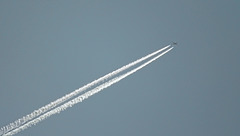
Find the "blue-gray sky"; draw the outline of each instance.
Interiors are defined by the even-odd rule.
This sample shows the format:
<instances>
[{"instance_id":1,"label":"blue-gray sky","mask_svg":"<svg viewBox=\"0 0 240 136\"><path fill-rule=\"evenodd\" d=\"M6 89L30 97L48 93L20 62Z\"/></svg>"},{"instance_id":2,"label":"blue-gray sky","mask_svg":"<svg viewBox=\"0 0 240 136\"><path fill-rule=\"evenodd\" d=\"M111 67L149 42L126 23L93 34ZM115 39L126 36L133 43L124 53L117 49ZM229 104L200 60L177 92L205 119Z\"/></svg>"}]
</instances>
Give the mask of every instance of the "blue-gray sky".
<instances>
[{"instance_id":1,"label":"blue-gray sky","mask_svg":"<svg viewBox=\"0 0 240 136\"><path fill-rule=\"evenodd\" d=\"M104 1L26 1L9 1L5 0L0 2L0 127L5 125L62 96L101 76L145 55L165 46L174 41L178 42L179 46L150 65L131 76L81 103L18 134L19 136L30 135L38 136L47 135L70 136L79 135L91 136L108 135L132 135L144 136L148 135L181 136L227 136L235 136L240 135L240 111L239 107L240 87L239 39L240 27L240 4L237 0L201 1L154 0Z\"/></svg>"}]
</instances>

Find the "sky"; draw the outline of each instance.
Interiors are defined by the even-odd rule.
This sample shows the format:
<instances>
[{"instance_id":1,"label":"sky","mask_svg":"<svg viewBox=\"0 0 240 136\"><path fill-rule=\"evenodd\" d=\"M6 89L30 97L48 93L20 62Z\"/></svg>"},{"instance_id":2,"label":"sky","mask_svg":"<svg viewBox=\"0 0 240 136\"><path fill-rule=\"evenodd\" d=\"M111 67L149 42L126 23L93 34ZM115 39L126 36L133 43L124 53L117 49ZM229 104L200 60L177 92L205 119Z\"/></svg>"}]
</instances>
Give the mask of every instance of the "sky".
<instances>
[{"instance_id":1,"label":"sky","mask_svg":"<svg viewBox=\"0 0 240 136\"><path fill-rule=\"evenodd\" d=\"M68 135L72 136L77 135L97 136L106 135L154 136L158 135L171 136L203 136L235 136L240 135L240 111L239 107L240 87L239 37L240 27L240 2L236 0L202 1L178 0L131 0L127 1L117 0L102 0L38 1L13 1L1 0L0 6L0 127L4 126L58 98L124 65L176 41L178 45L171 51L151 64L129 77L65 111L53 116L35 126L16 134L20 136L31 135L37 136L48 135L64 136Z\"/></svg>"}]
</instances>

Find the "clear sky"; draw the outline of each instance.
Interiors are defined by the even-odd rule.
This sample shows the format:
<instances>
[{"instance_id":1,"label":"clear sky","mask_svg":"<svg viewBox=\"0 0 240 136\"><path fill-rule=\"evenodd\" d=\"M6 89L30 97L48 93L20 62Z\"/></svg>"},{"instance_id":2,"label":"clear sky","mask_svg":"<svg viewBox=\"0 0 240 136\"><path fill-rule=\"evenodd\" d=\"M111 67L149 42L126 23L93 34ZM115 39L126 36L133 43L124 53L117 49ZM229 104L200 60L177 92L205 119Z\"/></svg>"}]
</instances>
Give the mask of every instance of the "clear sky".
<instances>
[{"instance_id":1,"label":"clear sky","mask_svg":"<svg viewBox=\"0 0 240 136\"><path fill-rule=\"evenodd\" d=\"M126 64L175 41L178 42L178 46L173 50L145 68L100 93L93 96L85 101L18 134L20 136L32 135L37 136L49 135L60 136L73 136L77 135L92 136L104 136L109 135L120 136L124 135L131 136L177 136L240 136L240 111L239 107L240 99L240 56L239 52L240 14L240 2L236 0L224 0L212 1L206 0L196 1L184 0L180 1L176 0L132 0L124 1L120 0L62 1L30 1L26 0L18 1L1 0L0 5L0 127L1 127L70 92L99 77L104 75Z\"/></svg>"}]
</instances>

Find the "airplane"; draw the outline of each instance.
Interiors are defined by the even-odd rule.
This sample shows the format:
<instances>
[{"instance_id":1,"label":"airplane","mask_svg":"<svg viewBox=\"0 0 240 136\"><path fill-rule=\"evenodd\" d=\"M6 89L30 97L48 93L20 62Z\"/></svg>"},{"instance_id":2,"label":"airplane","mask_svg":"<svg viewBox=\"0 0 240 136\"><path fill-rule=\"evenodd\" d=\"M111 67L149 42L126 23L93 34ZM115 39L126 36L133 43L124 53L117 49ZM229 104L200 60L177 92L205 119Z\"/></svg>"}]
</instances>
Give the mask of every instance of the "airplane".
<instances>
[{"instance_id":1,"label":"airplane","mask_svg":"<svg viewBox=\"0 0 240 136\"><path fill-rule=\"evenodd\" d=\"M173 42L172 45L177 45L177 42Z\"/></svg>"}]
</instances>

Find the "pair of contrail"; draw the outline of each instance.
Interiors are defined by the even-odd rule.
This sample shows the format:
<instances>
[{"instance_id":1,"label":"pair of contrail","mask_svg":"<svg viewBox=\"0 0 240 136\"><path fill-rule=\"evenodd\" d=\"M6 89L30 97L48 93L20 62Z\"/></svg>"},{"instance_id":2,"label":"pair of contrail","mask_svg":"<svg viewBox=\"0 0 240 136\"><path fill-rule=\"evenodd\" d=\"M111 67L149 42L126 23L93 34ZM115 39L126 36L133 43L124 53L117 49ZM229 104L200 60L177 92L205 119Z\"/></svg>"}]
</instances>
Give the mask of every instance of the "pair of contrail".
<instances>
[{"instance_id":1,"label":"pair of contrail","mask_svg":"<svg viewBox=\"0 0 240 136\"><path fill-rule=\"evenodd\" d=\"M85 90L90 88L95 85L116 75L121 72L139 63L153 56L169 47L170 45L167 46L146 56L139 59L112 72L82 87L60 98L42 107L37 110L35 110L31 113L13 122L8 125L3 127L0 130L0 135L2 131L3 134L4 133L11 131L13 129L14 129L30 120L46 112L64 102L72 98Z\"/></svg>"},{"instance_id":2,"label":"pair of contrail","mask_svg":"<svg viewBox=\"0 0 240 136\"><path fill-rule=\"evenodd\" d=\"M128 76L132 74L147 65L163 55L172 49L173 47L169 48L170 46L170 45L167 46L146 56L120 68L84 86L76 90L71 93L64 96L64 97L60 98L53 102L27 115L20 119L19 119L12 123L0 129L0 134L7 135L12 135L17 133L45 119L70 107L80 102L81 102L94 94L106 88ZM72 98L77 95L81 92L95 85L100 83L102 81L106 80L127 69L149 58L166 49L170 48L167 50L150 60L136 68L122 75L112 79L105 83L75 98L68 102L67 102L60 106L52 110L49 110L64 102Z\"/></svg>"}]
</instances>

